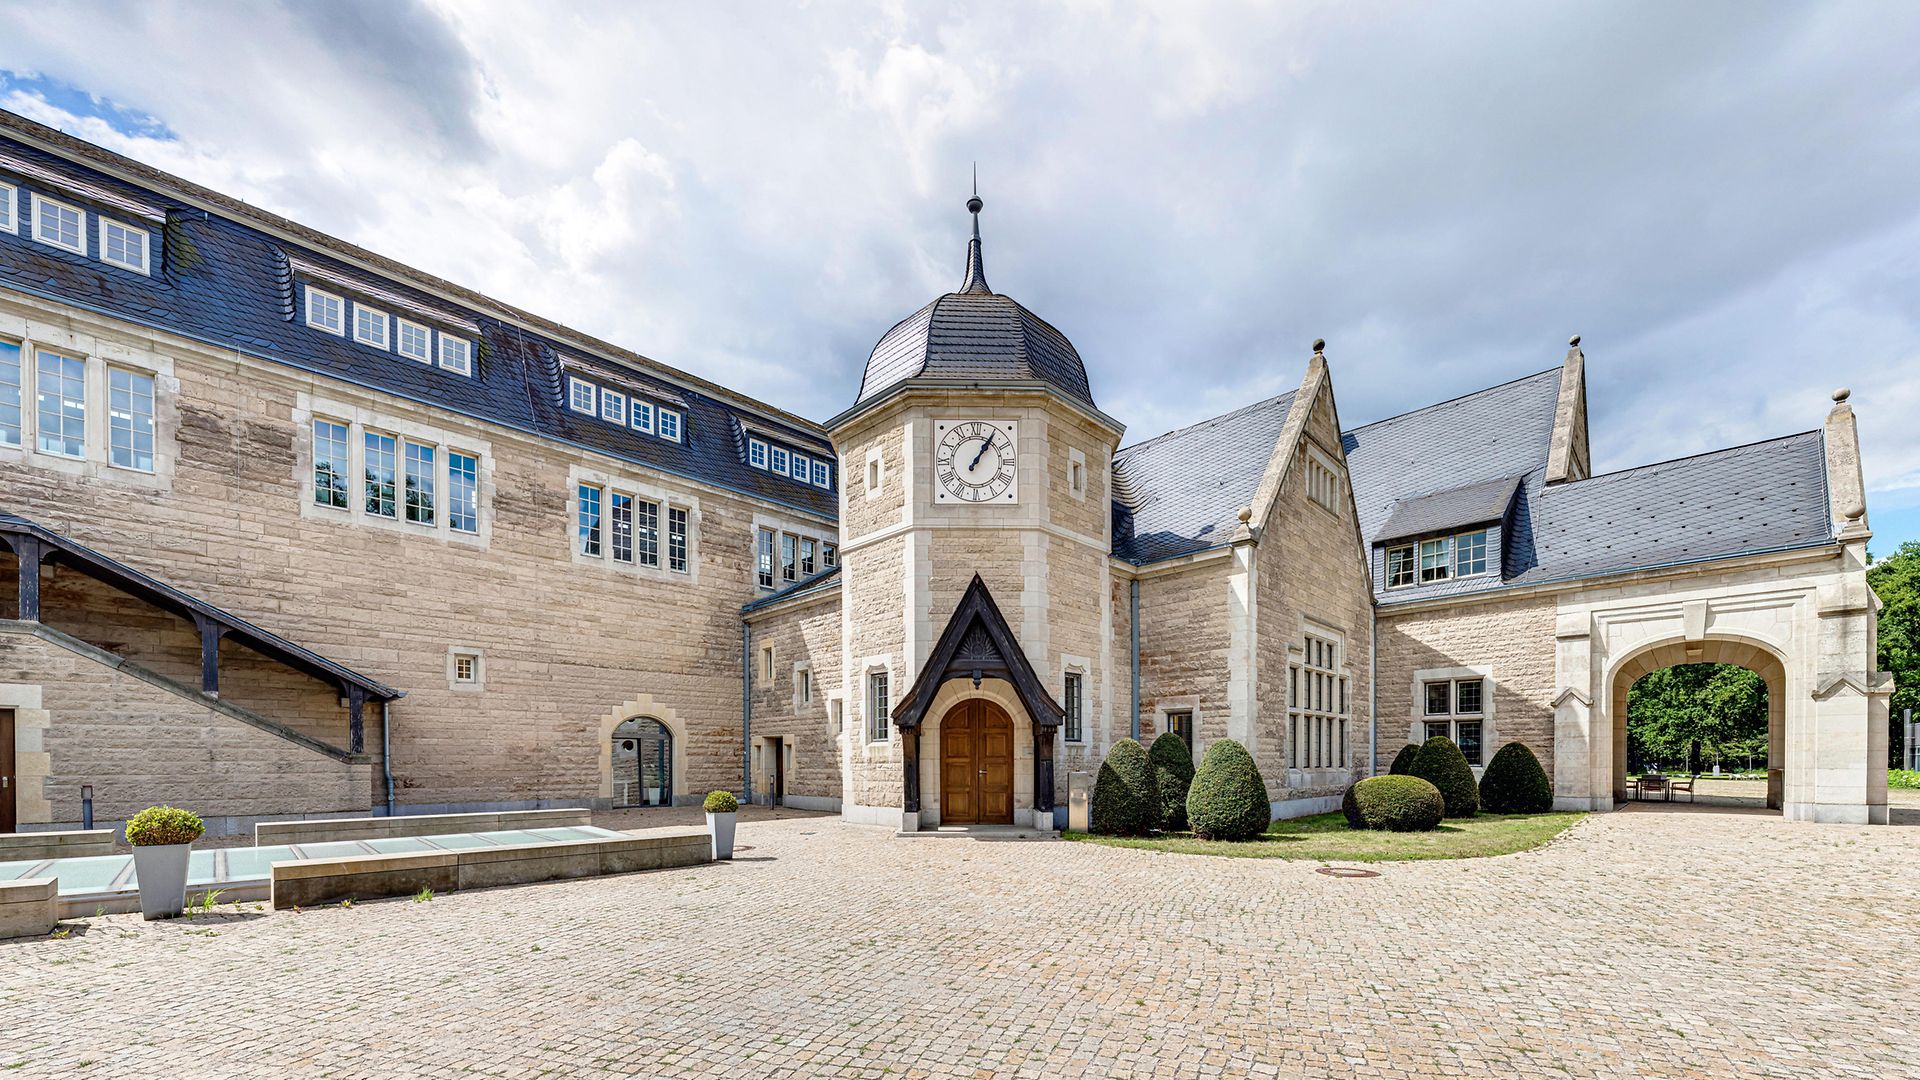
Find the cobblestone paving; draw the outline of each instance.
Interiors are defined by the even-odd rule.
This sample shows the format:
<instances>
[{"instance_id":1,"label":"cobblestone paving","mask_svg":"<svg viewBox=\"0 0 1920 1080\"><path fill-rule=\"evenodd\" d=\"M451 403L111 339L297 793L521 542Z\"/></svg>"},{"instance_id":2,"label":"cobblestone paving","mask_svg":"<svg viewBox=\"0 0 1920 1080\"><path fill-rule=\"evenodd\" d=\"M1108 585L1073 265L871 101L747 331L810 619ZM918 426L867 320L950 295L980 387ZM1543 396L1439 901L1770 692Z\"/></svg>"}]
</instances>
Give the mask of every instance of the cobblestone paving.
<instances>
[{"instance_id":1,"label":"cobblestone paving","mask_svg":"<svg viewBox=\"0 0 1920 1080\"><path fill-rule=\"evenodd\" d=\"M0 943L0 1076L595 1076L1411 1076L1640 1077L1909 1075L1920 1058L1920 1027L1898 1019L1920 988L1910 932L1920 912L1920 829L1791 825L1767 814L1660 807L1596 816L1541 850L1490 860L1379 865L1380 878L1340 881L1305 863L1180 856L1053 841L905 840L823 816L745 821L736 862L685 870L304 911L149 924L127 915L77 922L69 939Z\"/></svg>"}]
</instances>

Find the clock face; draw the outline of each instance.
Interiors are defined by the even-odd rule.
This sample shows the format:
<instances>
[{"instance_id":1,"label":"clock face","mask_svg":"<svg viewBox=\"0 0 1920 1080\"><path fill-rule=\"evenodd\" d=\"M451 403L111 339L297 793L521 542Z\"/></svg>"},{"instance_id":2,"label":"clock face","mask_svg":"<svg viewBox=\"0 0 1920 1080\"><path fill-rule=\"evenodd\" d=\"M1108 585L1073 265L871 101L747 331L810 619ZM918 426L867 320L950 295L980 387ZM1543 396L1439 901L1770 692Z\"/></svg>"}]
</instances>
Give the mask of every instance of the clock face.
<instances>
[{"instance_id":1,"label":"clock face","mask_svg":"<svg viewBox=\"0 0 1920 1080\"><path fill-rule=\"evenodd\" d=\"M942 421L935 424L935 502L948 502L1012 504L1017 498L1017 424L1012 421Z\"/></svg>"}]
</instances>

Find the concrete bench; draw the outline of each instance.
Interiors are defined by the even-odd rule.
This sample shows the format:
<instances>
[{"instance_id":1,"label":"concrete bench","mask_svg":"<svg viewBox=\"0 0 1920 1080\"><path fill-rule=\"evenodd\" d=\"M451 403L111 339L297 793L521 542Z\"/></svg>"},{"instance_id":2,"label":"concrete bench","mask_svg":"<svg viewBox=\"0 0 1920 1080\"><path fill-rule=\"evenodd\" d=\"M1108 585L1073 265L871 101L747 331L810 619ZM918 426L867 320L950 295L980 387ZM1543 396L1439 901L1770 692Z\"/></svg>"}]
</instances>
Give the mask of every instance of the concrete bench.
<instances>
[{"instance_id":1,"label":"concrete bench","mask_svg":"<svg viewBox=\"0 0 1920 1080\"><path fill-rule=\"evenodd\" d=\"M59 920L56 878L38 878L0 883L0 939L41 936L53 933Z\"/></svg>"},{"instance_id":2,"label":"concrete bench","mask_svg":"<svg viewBox=\"0 0 1920 1080\"><path fill-rule=\"evenodd\" d=\"M276 909L322 905L349 899L361 900L416 895L425 887L434 893L697 865L712 861L711 839L703 829L658 830L642 835L420 853L352 856L272 863L271 872L271 905Z\"/></svg>"},{"instance_id":3,"label":"concrete bench","mask_svg":"<svg viewBox=\"0 0 1920 1080\"><path fill-rule=\"evenodd\" d=\"M94 829L93 830L43 831L0 834L0 862L110 855L114 853L115 829Z\"/></svg>"},{"instance_id":4,"label":"concrete bench","mask_svg":"<svg viewBox=\"0 0 1920 1080\"><path fill-rule=\"evenodd\" d=\"M381 817L322 819L257 823L255 827L255 846L293 845L334 841L486 832L590 825L592 811L585 808L556 809Z\"/></svg>"}]
</instances>

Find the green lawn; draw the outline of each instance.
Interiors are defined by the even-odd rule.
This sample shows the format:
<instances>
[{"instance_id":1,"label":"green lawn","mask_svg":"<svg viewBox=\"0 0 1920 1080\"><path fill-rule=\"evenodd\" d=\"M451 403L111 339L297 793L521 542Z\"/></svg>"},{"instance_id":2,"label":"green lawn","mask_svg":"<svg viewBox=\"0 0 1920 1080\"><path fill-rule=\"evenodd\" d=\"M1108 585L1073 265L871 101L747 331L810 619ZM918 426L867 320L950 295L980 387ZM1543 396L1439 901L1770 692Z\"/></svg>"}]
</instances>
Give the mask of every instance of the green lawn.
<instances>
[{"instance_id":1,"label":"green lawn","mask_svg":"<svg viewBox=\"0 0 1920 1080\"><path fill-rule=\"evenodd\" d=\"M1531 815L1480 815L1475 818L1448 820L1431 833L1402 833L1352 830L1339 812L1274 822L1259 839L1241 842L1200 840L1186 833L1170 833L1144 838L1107 837L1075 832L1064 833L1066 839L1109 846L1189 854L1347 862L1367 862L1469 858L1509 854L1534 848L1554 838L1585 817L1585 812L1560 812Z\"/></svg>"}]
</instances>

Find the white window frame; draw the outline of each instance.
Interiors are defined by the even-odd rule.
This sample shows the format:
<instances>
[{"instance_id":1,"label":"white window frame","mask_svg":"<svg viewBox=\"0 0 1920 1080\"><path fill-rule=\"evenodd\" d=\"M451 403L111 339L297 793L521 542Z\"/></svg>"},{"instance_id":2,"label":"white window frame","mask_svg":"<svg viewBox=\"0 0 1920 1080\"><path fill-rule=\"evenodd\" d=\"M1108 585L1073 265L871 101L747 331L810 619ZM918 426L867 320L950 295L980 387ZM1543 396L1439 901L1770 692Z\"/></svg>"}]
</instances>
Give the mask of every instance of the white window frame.
<instances>
[{"instance_id":1,"label":"white window frame","mask_svg":"<svg viewBox=\"0 0 1920 1080\"><path fill-rule=\"evenodd\" d=\"M450 646L448 655L447 674L449 689L457 692L476 693L484 690L487 668L483 651L477 648L462 646ZM462 660L470 663L470 673L463 678L460 670Z\"/></svg>"},{"instance_id":2,"label":"white window frame","mask_svg":"<svg viewBox=\"0 0 1920 1080\"><path fill-rule=\"evenodd\" d=\"M466 535L478 535L480 523L480 480L482 463L480 454L446 446L441 453L446 460L447 489L445 499L446 512L445 517L449 531ZM469 516L464 508L458 506L455 499L454 462L455 457L472 462L471 494L473 503L470 508L471 528L464 528L457 523L461 518Z\"/></svg>"},{"instance_id":3,"label":"white window frame","mask_svg":"<svg viewBox=\"0 0 1920 1080\"><path fill-rule=\"evenodd\" d=\"M465 338L456 337L441 333L438 338L438 364L440 368L464 375L471 375L473 363L473 343Z\"/></svg>"},{"instance_id":4,"label":"white window frame","mask_svg":"<svg viewBox=\"0 0 1920 1080\"><path fill-rule=\"evenodd\" d=\"M0 430L0 446L23 447L30 441L28 437L34 417L29 414L38 406L32 395L34 391L28 347L24 342L9 338L0 338L0 345L13 349L12 388L16 402L14 408L17 415L15 422Z\"/></svg>"},{"instance_id":5,"label":"white window frame","mask_svg":"<svg viewBox=\"0 0 1920 1080\"><path fill-rule=\"evenodd\" d=\"M1290 645L1287 690L1287 760L1290 770L1303 771L1351 769L1353 751L1351 723L1353 716L1352 681L1344 635L1315 624L1304 626L1294 644Z\"/></svg>"},{"instance_id":6,"label":"white window frame","mask_svg":"<svg viewBox=\"0 0 1920 1080\"><path fill-rule=\"evenodd\" d=\"M0 180L0 200L4 201L4 218L0 218L0 231L17 235L19 226L17 186Z\"/></svg>"},{"instance_id":7,"label":"white window frame","mask_svg":"<svg viewBox=\"0 0 1920 1080\"><path fill-rule=\"evenodd\" d=\"M401 318L396 318L394 334L395 350L403 357L431 365L434 361L433 331L427 326ZM420 351L412 351L407 347L408 331L417 331L422 343Z\"/></svg>"},{"instance_id":8,"label":"white window frame","mask_svg":"<svg viewBox=\"0 0 1920 1080\"><path fill-rule=\"evenodd\" d=\"M1417 545L1409 544L1388 546L1385 552L1383 571L1386 587L1390 589L1413 587L1419 583L1418 555ZM1407 580L1398 582L1394 581L1394 558L1397 553L1404 553Z\"/></svg>"},{"instance_id":9,"label":"white window frame","mask_svg":"<svg viewBox=\"0 0 1920 1080\"><path fill-rule=\"evenodd\" d=\"M353 337L356 343L376 348L385 351L389 350L392 336L392 318L387 312L354 302L351 320ZM379 333L377 338L363 334L362 315L378 319Z\"/></svg>"},{"instance_id":10,"label":"white window frame","mask_svg":"<svg viewBox=\"0 0 1920 1080\"><path fill-rule=\"evenodd\" d=\"M768 469L769 446L765 441L757 438L748 438L748 462L751 467L763 470Z\"/></svg>"},{"instance_id":11,"label":"white window frame","mask_svg":"<svg viewBox=\"0 0 1920 1080\"><path fill-rule=\"evenodd\" d=\"M87 213L83 208L44 196L36 192L31 197L31 238L38 242L79 255L86 255ZM42 234L42 207L51 207L77 214L76 240L72 245Z\"/></svg>"},{"instance_id":12,"label":"white window frame","mask_svg":"<svg viewBox=\"0 0 1920 1080\"><path fill-rule=\"evenodd\" d=\"M789 454L788 471L787 476L803 483L809 483L811 472L811 456L796 451Z\"/></svg>"},{"instance_id":13,"label":"white window frame","mask_svg":"<svg viewBox=\"0 0 1920 1080\"><path fill-rule=\"evenodd\" d=\"M568 384L568 408L573 412L591 416L598 416L598 385L569 375Z\"/></svg>"},{"instance_id":14,"label":"white window frame","mask_svg":"<svg viewBox=\"0 0 1920 1080\"><path fill-rule=\"evenodd\" d=\"M830 490L832 486L832 467L830 462L817 458L813 462L813 475L812 484L825 490Z\"/></svg>"},{"instance_id":15,"label":"white window frame","mask_svg":"<svg viewBox=\"0 0 1920 1080\"><path fill-rule=\"evenodd\" d=\"M1453 577L1458 578L1483 576L1489 574L1492 569L1490 529L1477 529L1456 534L1452 539L1453 553ZM1480 555L1481 568L1472 571L1462 570L1462 540L1468 540L1476 537Z\"/></svg>"},{"instance_id":16,"label":"white window frame","mask_svg":"<svg viewBox=\"0 0 1920 1080\"><path fill-rule=\"evenodd\" d=\"M600 416L602 420L625 427L628 421L627 396L622 392L604 387L600 392Z\"/></svg>"},{"instance_id":17,"label":"white window frame","mask_svg":"<svg viewBox=\"0 0 1920 1080\"><path fill-rule=\"evenodd\" d=\"M1452 536L1424 539L1417 543L1417 584L1437 584L1451 579L1453 574L1453 557ZM1432 566L1428 566L1430 545L1438 556ZM1431 577L1428 572L1431 568L1434 572Z\"/></svg>"},{"instance_id":18,"label":"white window frame","mask_svg":"<svg viewBox=\"0 0 1920 1080\"><path fill-rule=\"evenodd\" d=\"M346 326L348 313L347 302L344 297L317 288L309 284L305 286L304 305L305 322L308 327L342 337L346 336L347 330ZM316 318L316 299L330 302L333 306L338 320L335 326Z\"/></svg>"},{"instance_id":19,"label":"white window frame","mask_svg":"<svg viewBox=\"0 0 1920 1080\"><path fill-rule=\"evenodd\" d=\"M108 466L112 468L150 474L156 471L158 460L158 435L157 424L158 380L153 372L119 365L107 365ZM144 468L130 460L124 464L115 459L122 448L118 443L118 436L125 431L130 443L125 449L136 460L139 449L131 443L140 435L133 424L139 414L129 409L124 423L120 412L113 406L113 382L115 374L146 381L145 411L148 463Z\"/></svg>"},{"instance_id":20,"label":"white window frame","mask_svg":"<svg viewBox=\"0 0 1920 1080\"><path fill-rule=\"evenodd\" d=\"M83 460L87 457L88 430L92 423L90 395L88 389L90 364L87 357L61 350L45 349L35 346L32 358L32 416L34 424L35 444L38 453L70 460ZM46 361L48 355L79 366L80 442L79 452L70 454L61 449L50 447L47 442L49 426L46 422L42 400ZM73 399L64 392L64 385L70 378L63 372L57 376L62 382L58 416L61 421L55 440L65 444L65 404Z\"/></svg>"},{"instance_id":21,"label":"white window frame","mask_svg":"<svg viewBox=\"0 0 1920 1080\"><path fill-rule=\"evenodd\" d=\"M628 426L643 433L652 434L654 427L654 407L652 403L636 396L630 399L629 408L630 417Z\"/></svg>"},{"instance_id":22,"label":"white window frame","mask_svg":"<svg viewBox=\"0 0 1920 1080\"><path fill-rule=\"evenodd\" d=\"M150 275L151 255L151 234L148 230L136 227L102 216L97 216L97 253L102 262L143 275ZM118 229L129 237L138 237L139 264L113 258L109 256L108 235L109 228Z\"/></svg>"},{"instance_id":23,"label":"white window frame","mask_svg":"<svg viewBox=\"0 0 1920 1080\"><path fill-rule=\"evenodd\" d=\"M891 742L891 711L896 698L890 667L882 666L868 666L863 674L862 691L865 706L863 719L865 727L866 743L879 744ZM877 707L878 698L875 692L875 677L884 680L885 708Z\"/></svg>"},{"instance_id":24,"label":"white window frame","mask_svg":"<svg viewBox=\"0 0 1920 1080\"><path fill-rule=\"evenodd\" d=\"M769 448L768 469L778 475L786 475L791 452L784 447L775 445Z\"/></svg>"},{"instance_id":25,"label":"white window frame","mask_svg":"<svg viewBox=\"0 0 1920 1080\"><path fill-rule=\"evenodd\" d=\"M663 407L655 409L656 416L655 420L656 434L661 438L678 443L684 442L684 416L680 411Z\"/></svg>"}]
</instances>

